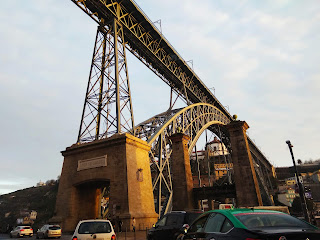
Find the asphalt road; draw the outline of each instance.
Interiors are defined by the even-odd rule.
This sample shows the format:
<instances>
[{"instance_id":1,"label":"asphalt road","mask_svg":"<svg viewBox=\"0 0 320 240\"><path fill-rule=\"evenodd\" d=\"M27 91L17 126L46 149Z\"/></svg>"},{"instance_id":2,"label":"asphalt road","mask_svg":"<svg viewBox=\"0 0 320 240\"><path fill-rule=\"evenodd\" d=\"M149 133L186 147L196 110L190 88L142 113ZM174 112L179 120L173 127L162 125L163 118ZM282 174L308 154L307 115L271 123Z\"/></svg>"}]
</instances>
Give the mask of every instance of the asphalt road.
<instances>
[{"instance_id":1,"label":"asphalt road","mask_svg":"<svg viewBox=\"0 0 320 240\"><path fill-rule=\"evenodd\" d=\"M117 238L117 240L146 240L146 231L137 231L136 233L130 232L125 233L125 232L118 233L116 234ZM0 234L0 239L3 240L18 240L16 239L23 240L36 240L36 237L34 236L30 237L16 238L10 238L9 234ZM60 239L61 240L72 240L72 235L69 235L63 234Z\"/></svg>"}]
</instances>

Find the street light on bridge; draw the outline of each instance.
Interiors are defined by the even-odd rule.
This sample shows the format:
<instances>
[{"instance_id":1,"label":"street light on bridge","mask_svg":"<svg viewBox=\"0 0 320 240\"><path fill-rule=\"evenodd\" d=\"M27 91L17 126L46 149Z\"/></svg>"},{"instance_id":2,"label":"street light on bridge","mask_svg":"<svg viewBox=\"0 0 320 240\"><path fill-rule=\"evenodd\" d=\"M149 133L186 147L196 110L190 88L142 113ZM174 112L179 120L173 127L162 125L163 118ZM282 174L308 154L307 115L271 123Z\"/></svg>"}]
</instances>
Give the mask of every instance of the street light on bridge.
<instances>
[{"instance_id":1,"label":"street light on bridge","mask_svg":"<svg viewBox=\"0 0 320 240\"><path fill-rule=\"evenodd\" d=\"M305 220L308 222L310 222L310 220L306 203L305 195L304 194L304 190L302 184L299 179L299 175L295 161L293 153L292 148L293 147L290 141L288 140L285 142L287 143L291 154L294 167L296 177L296 181L298 186L300 199L301 199L301 205Z\"/></svg>"}]
</instances>

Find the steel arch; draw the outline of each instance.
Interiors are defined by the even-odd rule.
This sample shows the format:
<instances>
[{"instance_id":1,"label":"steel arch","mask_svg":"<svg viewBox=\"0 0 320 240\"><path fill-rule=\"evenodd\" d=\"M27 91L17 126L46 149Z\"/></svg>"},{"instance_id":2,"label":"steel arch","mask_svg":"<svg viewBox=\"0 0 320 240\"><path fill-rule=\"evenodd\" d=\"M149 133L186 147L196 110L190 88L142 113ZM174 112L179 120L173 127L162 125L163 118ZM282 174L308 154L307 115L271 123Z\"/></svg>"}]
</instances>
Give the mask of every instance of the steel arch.
<instances>
[{"instance_id":1,"label":"steel arch","mask_svg":"<svg viewBox=\"0 0 320 240\"><path fill-rule=\"evenodd\" d=\"M214 127L218 125L225 125L229 123L231 119L216 107L210 104L204 103L196 103L180 109L171 110L157 115L138 125L135 130L136 135L135 136L146 141L152 147L149 153L150 159L150 164L153 181L153 188L155 196L157 200L156 208L160 216L170 210L172 199L172 185L170 169L171 141L169 137L175 133L181 132L187 135L191 138L189 144L189 154L191 154L192 150L203 131L208 128L213 132L218 134L221 128ZM221 140L230 149L229 138L225 133ZM164 195L166 199L162 199ZM161 210L161 206L165 207Z\"/></svg>"}]
</instances>

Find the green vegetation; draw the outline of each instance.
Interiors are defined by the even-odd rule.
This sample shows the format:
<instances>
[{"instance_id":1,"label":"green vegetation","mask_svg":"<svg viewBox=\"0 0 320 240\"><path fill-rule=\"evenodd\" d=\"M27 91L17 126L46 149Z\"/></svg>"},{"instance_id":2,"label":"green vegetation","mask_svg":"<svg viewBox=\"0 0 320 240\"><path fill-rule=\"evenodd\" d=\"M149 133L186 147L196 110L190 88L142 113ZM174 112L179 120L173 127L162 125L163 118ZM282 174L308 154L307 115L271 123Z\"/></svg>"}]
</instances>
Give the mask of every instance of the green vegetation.
<instances>
[{"instance_id":1,"label":"green vegetation","mask_svg":"<svg viewBox=\"0 0 320 240\"><path fill-rule=\"evenodd\" d=\"M24 212L29 212L29 213L33 210L37 212L37 217L32 225L34 230L35 231L44 224L53 216L58 188L58 181L49 181L49 184L45 186L33 187L20 190L4 195L0 195L0 232L5 232L7 228L8 224L12 227L17 225L17 219L25 217Z\"/></svg>"}]
</instances>

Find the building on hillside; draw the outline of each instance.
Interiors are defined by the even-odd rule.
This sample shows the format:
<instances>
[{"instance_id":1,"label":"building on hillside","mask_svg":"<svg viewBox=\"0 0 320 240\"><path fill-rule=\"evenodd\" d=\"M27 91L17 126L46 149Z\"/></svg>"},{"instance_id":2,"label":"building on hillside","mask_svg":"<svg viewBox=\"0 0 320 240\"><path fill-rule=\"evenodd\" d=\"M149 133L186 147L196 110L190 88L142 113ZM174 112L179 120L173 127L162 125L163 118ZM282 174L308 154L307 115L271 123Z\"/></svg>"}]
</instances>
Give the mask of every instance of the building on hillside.
<instances>
[{"instance_id":1,"label":"building on hillside","mask_svg":"<svg viewBox=\"0 0 320 240\"><path fill-rule=\"evenodd\" d=\"M297 184L296 179L296 177L289 177L291 178L286 178L285 181L286 186L291 186L291 187L296 185ZM303 177L301 176L299 176L299 180L302 184L303 182Z\"/></svg>"},{"instance_id":2,"label":"building on hillside","mask_svg":"<svg viewBox=\"0 0 320 240\"><path fill-rule=\"evenodd\" d=\"M298 196L299 196L298 192L297 194L294 188L288 187L289 188L284 188L284 190L283 190L278 193L278 201L285 205L289 207L292 207L293 200Z\"/></svg>"},{"instance_id":3,"label":"building on hillside","mask_svg":"<svg viewBox=\"0 0 320 240\"><path fill-rule=\"evenodd\" d=\"M206 148L208 151L208 155L209 157L220 156L228 155L229 154L227 149L223 143L216 137L214 137L214 140L206 144Z\"/></svg>"},{"instance_id":4,"label":"building on hillside","mask_svg":"<svg viewBox=\"0 0 320 240\"><path fill-rule=\"evenodd\" d=\"M218 181L222 181L221 179L229 175L230 179L231 177L230 172L233 168L233 164L230 159L230 155L227 149L224 144L220 142L220 140L216 137L214 137L214 140L206 144L206 150L202 150L192 153L190 158L192 175L193 175L193 179L194 187L205 186L212 186L214 182Z\"/></svg>"},{"instance_id":5,"label":"building on hillside","mask_svg":"<svg viewBox=\"0 0 320 240\"><path fill-rule=\"evenodd\" d=\"M45 186L46 186L46 183L45 183L40 180L37 184L36 186L38 187Z\"/></svg>"},{"instance_id":6,"label":"building on hillside","mask_svg":"<svg viewBox=\"0 0 320 240\"><path fill-rule=\"evenodd\" d=\"M315 215L320 214L320 165L319 161L314 163L302 164L297 166L300 175L299 179L302 184L305 197L313 201L315 206ZM276 169L277 174L279 182L283 182L278 187L278 201L286 205L294 200L292 198L293 194L285 191L290 188L295 190L295 194L298 195L299 190L296 181L294 167L282 167Z\"/></svg>"},{"instance_id":7,"label":"building on hillside","mask_svg":"<svg viewBox=\"0 0 320 240\"><path fill-rule=\"evenodd\" d=\"M37 216L37 211L31 210L33 211L30 211L26 209L21 209L23 210L20 210L19 216L16 221L18 225L19 224L31 225L35 222L33 221L36 220Z\"/></svg>"},{"instance_id":8,"label":"building on hillside","mask_svg":"<svg viewBox=\"0 0 320 240\"><path fill-rule=\"evenodd\" d=\"M36 220L37 216L37 211L32 210L30 213L29 218L32 220Z\"/></svg>"}]
</instances>

